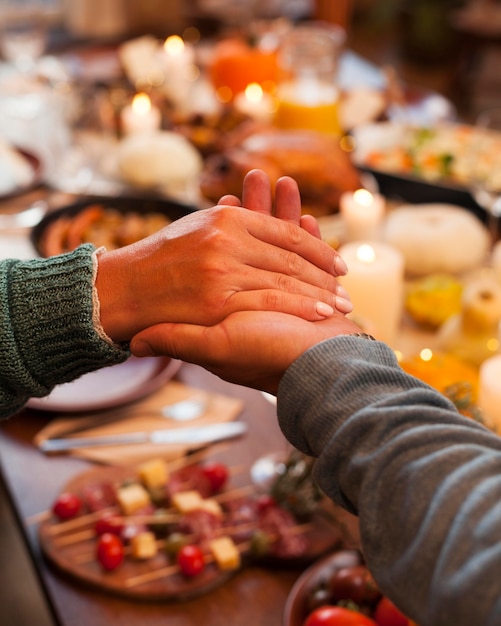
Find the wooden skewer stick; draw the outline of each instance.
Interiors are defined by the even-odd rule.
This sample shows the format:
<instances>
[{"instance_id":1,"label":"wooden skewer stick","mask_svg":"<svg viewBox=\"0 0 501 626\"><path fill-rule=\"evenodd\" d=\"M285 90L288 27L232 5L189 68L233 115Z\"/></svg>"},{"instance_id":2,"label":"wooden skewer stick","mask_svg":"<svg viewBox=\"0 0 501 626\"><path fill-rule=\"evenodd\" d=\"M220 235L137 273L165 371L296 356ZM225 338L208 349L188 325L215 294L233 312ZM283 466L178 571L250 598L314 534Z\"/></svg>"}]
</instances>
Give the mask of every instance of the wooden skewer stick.
<instances>
[{"instance_id":1,"label":"wooden skewer stick","mask_svg":"<svg viewBox=\"0 0 501 626\"><path fill-rule=\"evenodd\" d=\"M180 566L176 564L158 569L126 579L124 583L126 587L131 587L143 584L181 572ZM207 553L204 557L205 564L208 564L214 561L213 555Z\"/></svg>"},{"instance_id":2,"label":"wooden skewer stick","mask_svg":"<svg viewBox=\"0 0 501 626\"><path fill-rule=\"evenodd\" d=\"M225 502L232 499L247 495L247 494L255 492L255 487L251 484L228 491L224 491L212 497L219 502Z\"/></svg>"},{"instance_id":3,"label":"wooden skewer stick","mask_svg":"<svg viewBox=\"0 0 501 626\"><path fill-rule=\"evenodd\" d=\"M138 524L151 524L174 523L178 522L182 517L178 514L171 514L167 513L164 515L148 515L126 516L115 515L110 522L112 525L116 523L116 525L129 523ZM59 547L68 546L88 539L97 536L93 527L86 530L80 530L71 534L67 534L60 538L54 539L54 546ZM62 533L50 533L57 535ZM91 522L97 520L87 520Z\"/></svg>"},{"instance_id":4,"label":"wooden skewer stick","mask_svg":"<svg viewBox=\"0 0 501 626\"><path fill-rule=\"evenodd\" d=\"M132 587L136 586L175 574L180 572L180 567L177 565L172 565L140 575L126 579L124 582L125 587Z\"/></svg>"},{"instance_id":5,"label":"wooden skewer stick","mask_svg":"<svg viewBox=\"0 0 501 626\"><path fill-rule=\"evenodd\" d=\"M97 521L105 512L114 512L118 510L115 508L107 508L95 512L73 518L67 521L61 522L49 528L48 531L51 534L60 534Z\"/></svg>"},{"instance_id":6,"label":"wooden skewer stick","mask_svg":"<svg viewBox=\"0 0 501 626\"><path fill-rule=\"evenodd\" d=\"M73 534L60 537L54 540L54 545L59 548L67 546L83 541L94 538L96 535L94 529L86 529Z\"/></svg>"},{"instance_id":7,"label":"wooden skewer stick","mask_svg":"<svg viewBox=\"0 0 501 626\"><path fill-rule=\"evenodd\" d=\"M36 524L49 520L53 516L52 512L47 510L48 511L43 511L32 515L25 519L25 523L29 526L30 525Z\"/></svg>"}]
</instances>

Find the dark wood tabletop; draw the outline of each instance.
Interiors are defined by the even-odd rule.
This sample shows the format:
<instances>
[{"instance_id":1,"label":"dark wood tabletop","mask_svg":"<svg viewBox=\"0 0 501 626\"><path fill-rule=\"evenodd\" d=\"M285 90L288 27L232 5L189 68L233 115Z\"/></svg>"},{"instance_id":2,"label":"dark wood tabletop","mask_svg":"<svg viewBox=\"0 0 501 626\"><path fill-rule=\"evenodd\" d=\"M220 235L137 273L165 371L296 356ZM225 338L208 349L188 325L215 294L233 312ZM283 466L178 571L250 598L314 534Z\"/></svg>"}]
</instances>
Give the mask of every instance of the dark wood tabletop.
<instances>
[{"instance_id":1,"label":"dark wood tabletop","mask_svg":"<svg viewBox=\"0 0 501 626\"><path fill-rule=\"evenodd\" d=\"M77 474L96 466L86 461L67 456L47 457L31 443L34 436L54 415L27 410L3 423L0 429L0 450L3 476L11 497L13 507L40 578L40 582L57 621L62 626L84 625L107 626L114 622L126 626L146 626L168 622L170 626L186 626L196 624L207 626L220 626L225 623L234 626L280 626L285 602L292 586L306 565L290 566L247 566L219 587L197 598L182 602L145 602L121 598L101 590L92 589L60 572L41 553L36 524L28 524L27 520L34 515L48 509L63 486ZM184 364L176 378L189 386L203 388L243 400L245 406L239 418L248 424L248 433L240 439L222 447L221 457L248 467L261 455L279 450L286 451L287 444L277 424L275 407L259 392L226 383L197 366ZM348 515L348 523L354 522Z\"/></svg>"}]
</instances>

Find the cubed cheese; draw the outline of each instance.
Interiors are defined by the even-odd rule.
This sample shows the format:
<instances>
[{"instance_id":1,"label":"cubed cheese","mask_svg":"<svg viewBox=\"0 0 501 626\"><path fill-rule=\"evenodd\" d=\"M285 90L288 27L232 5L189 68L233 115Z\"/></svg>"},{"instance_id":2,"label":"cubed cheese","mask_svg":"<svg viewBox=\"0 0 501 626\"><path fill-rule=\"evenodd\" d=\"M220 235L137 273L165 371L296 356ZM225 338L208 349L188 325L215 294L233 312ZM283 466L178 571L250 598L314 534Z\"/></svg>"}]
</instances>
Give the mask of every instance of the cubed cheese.
<instances>
[{"instance_id":1,"label":"cubed cheese","mask_svg":"<svg viewBox=\"0 0 501 626\"><path fill-rule=\"evenodd\" d=\"M131 515L141 509L150 505L151 501L149 494L143 486L138 483L132 483L119 488L117 492L117 499L122 510L125 515Z\"/></svg>"},{"instance_id":2,"label":"cubed cheese","mask_svg":"<svg viewBox=\"0 0 501 626\"><path fill-rule=\"evenodd\" d=\"M214 498L203 499L201 506L202 510L212 514L217 517L222 517L223 513L222 509L220 505Z\"/></svg>"},{"instance_id":3,"label":"cubed cheese","mask_svg":"<svg viewBox=\"0 0 501 626\"><path fill-rule=\"evenodd\" d=\"M147 559L152 558L156 555L158 550L155 535L149 531L144 531L134 536L131 540L131 550L133 558L142 559Z\"/></svg>"},{"instance_id":4,"label":"cubed cheese","mask_svg":"<svg viewBox=\"0 0 501 626\"><path fill-rule=\"evenodd\" d=\"M216 538L210 541L209 548L214 558L216 563L221 570L233 570L239 568L241 563L241 558L237 547L230 536L221 536L223 537Z\"/></svg>"},{"instance_id":5,"label":"cubed cheese","mask_svg":"<svg viewBox=\"0 0 501 626\"><path fill-rule=\"evenodd\" d=\"M199 492L194 490L175 493L172 497L172 504L180 513L185 514L203 508L203 499Z\"/></svg>"},{"instance_id":6,"label":"cubed cheese","mask_svg":"<svg viewBox=\"0 0 501 626\"><path fill-rule=\"evenodd\" d=\"M162 459L153 459L143 463L138 466L138 473L141 480L148 490L154 490L165 485L168 480L168 472L166 462Z\"/></svg>"}]
</instances>

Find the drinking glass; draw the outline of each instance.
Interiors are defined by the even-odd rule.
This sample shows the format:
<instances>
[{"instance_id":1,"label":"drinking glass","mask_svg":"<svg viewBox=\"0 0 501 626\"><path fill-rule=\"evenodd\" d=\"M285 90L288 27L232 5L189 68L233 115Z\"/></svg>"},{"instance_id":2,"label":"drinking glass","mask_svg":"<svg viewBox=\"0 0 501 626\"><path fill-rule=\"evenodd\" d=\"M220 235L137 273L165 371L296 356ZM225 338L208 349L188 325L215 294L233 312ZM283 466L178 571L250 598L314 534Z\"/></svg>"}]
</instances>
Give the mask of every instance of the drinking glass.
<instances>
[{"instance_id":1,"label":"drinking glass","mask_svg":"<svg viewBox=\"0 0 501 626\"><path fill-rule=\"evenodd\" d=\"M26 18L7 20L0 26L0 51L4 59L11 64L19 71L24 74L29 74L35 66L37 61L44 54L47 43L47 28L42 19L38 19L35 17L26 17Z\"/></svg>"},{"instance_id":2,"label":"drinking glass","mask_svg":"<svg viewBox=\"0 0 501 626\"><path fill-rule=\"evenodd\" d=\"M478 115L475 126L475 134L471 149L471 163L472 193L475 200L486 212L486 222L493 244L498 240L501 214L501 106L484 110Z\"/></svg>"}]
</instances>

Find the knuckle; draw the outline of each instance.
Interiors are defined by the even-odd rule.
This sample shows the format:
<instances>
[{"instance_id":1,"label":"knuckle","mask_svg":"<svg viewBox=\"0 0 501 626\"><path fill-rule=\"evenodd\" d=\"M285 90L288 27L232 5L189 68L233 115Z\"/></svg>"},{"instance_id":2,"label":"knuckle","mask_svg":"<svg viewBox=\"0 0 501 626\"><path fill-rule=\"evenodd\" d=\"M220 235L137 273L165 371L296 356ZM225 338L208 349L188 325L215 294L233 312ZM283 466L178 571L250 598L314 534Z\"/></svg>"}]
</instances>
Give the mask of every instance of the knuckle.
<instances>
[{"instance_id":1,"label":"knuckle","mask_svg":"<svg viewBox=\"0 0 501 626\"><path fill-rule=\"evenodd\" d=\"M293 252L287 252L285 256L285 262L284 267L287 273L292 276L297 276L301 275L303 269L304 262L302 258Z\"/></svg>"},{"instance_id":2,"label":"knuckle","mask_svg":"<svg viewBox=\"0 0 501 626\"><path fill-rule=\"evenodd\" d=\"M286 236L289 241L294 247L300 245L303 239L304 235L304 231L296 224L292 222L282 222L286 232Z\"/></svg>"},{"instance_id":3,"label":"knuckle","mask_svg":"<svg viewBox=\"0 0 501 626\"><path fill-rule=\"evenodd\" d=\"M276 278L276 287L282 292L293 293L297 293L297 289L296 282L289 275L285 274L278 274Z\"/></svg>"},{"instance_id":4,"label":"knuckle","mask_svg":"<svg viewBox=\"0 0 501 626\"><path fill-rule=\"evenodd\" d=\"M274 290L268 290L262 293L262 305L265 310L275 311L283 308L284 301L283 294Z\"/></svg>"}]
</instances>

